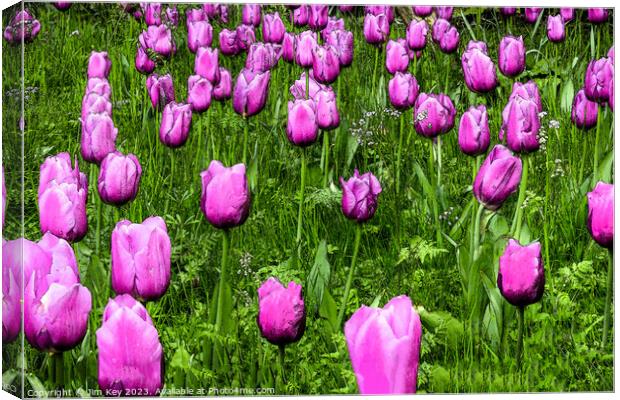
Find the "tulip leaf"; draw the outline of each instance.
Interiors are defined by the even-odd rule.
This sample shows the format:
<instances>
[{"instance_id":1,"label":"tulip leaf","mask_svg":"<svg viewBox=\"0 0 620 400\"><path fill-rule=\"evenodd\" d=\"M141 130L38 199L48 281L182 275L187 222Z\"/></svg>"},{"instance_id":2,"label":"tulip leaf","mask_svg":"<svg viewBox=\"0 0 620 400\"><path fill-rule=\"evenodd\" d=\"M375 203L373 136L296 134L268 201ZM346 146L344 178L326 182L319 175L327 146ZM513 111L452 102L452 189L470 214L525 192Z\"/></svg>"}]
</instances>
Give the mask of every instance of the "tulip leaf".
<instances>
[{"instance_id":1,"label":"tulip leaf","mask_svg":"<svg viewBox=\"0 0 620 400\"><path fill-rule=\"evenodd\" d=\"M349 168L352 162L354 156L359 144L357 138L352 135L348 135L347 137L346 158L346 169L350 169Z\"/></svg>"},{"instance_id":2,"label":"tulip leaf","mask_svg":"<svg viewBox=\"0 0 620 400\"><path fill-rule=\"evenodd\" d=\"M324 292L329 282L331 271L331 267L327 258L327 248L326 241L322 239L316 251L314 264L309 274L307 284L310 303L312 306L315 313L318 312L319 308L323 301Z\"/></svg>"},{"instance_id":3,"label":"tulip leaf","mask_svg":"<svg viewBox=\"0 0 620 400\"><path fill-rule=\"evenodd\" d=\"M562 88L561 95L561 102L560 104L562 112L567 113L571 111L575 92L574 87L572 80L566 80Z\"/></svg>"},{"instance_id":4,"label":"tulip leaf","mask_svg":"<svg viewBox=\"0 0 620 400\"><path fill-rule=\"evenodd\" d=\"M179 347L175 352L170 363L170 367L174 369L179 369L185 371L189 370L190 364L190 355L184 347Z\"/></svg>"},{"instance_id":5,"label":"tulip leaf","mask_svg":"<svg viewBox=\"0 0 620 400\"><path fill-rule=\"evenodd\" d=\"M379 307L380 302L382 297L381 293L380 295L376 296L372 303L371 303L370 307Z\"/></svg>"},{"instance_id":6,"label":"tulip leaf","mask_svg":"<svg viewBox=\"0 0 620 400\"><path fill-rule=\"evenodd\" d=\"M330 290L324 290L323 300L319 309L319 316L327 320L333 332L338 332L339 330L337 325L338 315L338 311L336 303L329 291Z\"/></svg>"},{"instance_id":7,"label":"tulip leaf","mask_svg":"<svg viewBox=\"0 0 620 400\"><path fill-rule=\"evenodd\" d=\"M508 235L509 229L508 223L505 217L500 215L496 213L493 213L488 226L491 234L494 241L504 236Z\"/></svg>"},{"instance_id":8,"label":"tulip leaf","mask_svg":"<svg viewBox=\"0 0 620 400\"><path fill-rule=\"evenodd\" d=\"M35 398L36 397L45 398L49 397L47 395L48 391L38 377L31 373L27 373L26 377L31 387L36 394Z\"/></svg>"},{"instance_id":9,"label":"tulip leaf","mask_svg":"<svg viewBox=\"0 0 620 400\"><path fill-rule=\"evenodd\" d=\"M611 176L613 168L614 154L613 147L598 166L597 176L600 181L607 182L611 182Z\"/></svg>"},{"instance_id":10,"label":"tulip leaf","mask_svg":"<svg viewBox=\"0 0 620 400\"><path fill-rule=\"evenodd\" d=\"M498 288L485 273L481 272L480 276L488 297L490 301L487 307L484 317L484 323L487 333L495 345L499 345L503 323L503 300Z\"/></svg>"},{"instance_id":11,"label":"tulip leaf","mask_svg":"<svg viewBox=\"0 0 620 400\"><path fill-rule=\"evenodd\" d=\"M3 388L11 386L12 382L14 381L18 374L18 372L17 371L13 369L9 369L2 374L2 382Z\"/></svg>"}]
</instances>

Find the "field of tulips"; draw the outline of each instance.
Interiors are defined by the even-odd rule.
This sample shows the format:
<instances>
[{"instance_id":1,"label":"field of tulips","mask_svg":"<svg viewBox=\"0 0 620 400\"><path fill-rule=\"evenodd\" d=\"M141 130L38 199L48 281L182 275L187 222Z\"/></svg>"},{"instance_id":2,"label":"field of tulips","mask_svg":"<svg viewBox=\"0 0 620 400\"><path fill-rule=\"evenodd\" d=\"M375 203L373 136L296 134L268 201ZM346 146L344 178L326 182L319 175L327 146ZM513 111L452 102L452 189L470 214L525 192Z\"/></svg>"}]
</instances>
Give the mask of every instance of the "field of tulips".
<instances>
[{"instance_id":1,"label":"field of tulips","mask_svg":"<svg viewBox=\"0 0 620 400\"><path fill-rule=\"evenodd\" d=\"M613 310L614 15L612 9L474 8L445 7L117 3L24 3L3 11L3 106L2 389L27 397L49 396L326 394L613 391Z\"/></svg>"}]
</instances>

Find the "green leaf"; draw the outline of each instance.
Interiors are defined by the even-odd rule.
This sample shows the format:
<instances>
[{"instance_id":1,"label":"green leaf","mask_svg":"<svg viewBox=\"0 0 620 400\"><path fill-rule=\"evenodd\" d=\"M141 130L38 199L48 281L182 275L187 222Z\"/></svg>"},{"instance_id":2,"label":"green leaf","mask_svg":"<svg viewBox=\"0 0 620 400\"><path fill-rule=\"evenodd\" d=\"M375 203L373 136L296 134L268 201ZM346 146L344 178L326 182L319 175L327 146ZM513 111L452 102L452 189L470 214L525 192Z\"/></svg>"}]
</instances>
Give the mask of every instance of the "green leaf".
<instances>
[{"instance_id":1,"label":"green leaf","mask_svg":"<svg viewBox=\"0 0 620 400\"><path fill-rule=\"evenodd\" d=\"M485 314L485 326L487 330L487 333L493 342L498 345L500 341L503 324L503 299L499 290L496 285L485 273L481 272L480 277L482 281L488 297L490 301Z\"/></svg>"},{"instance_id":2,"label":"green leaf","mask_svg":"<svg viewBox=\"0 0 620 400\"><path fill-rule=\"evenodd\" d=\"M315 313L318 312L319 306L322 304L324 292L329 282L331 271L331 267L327 258L327 248L326 241L322 240L319 245L315 254L315 259L314 264L309 274L307 284L310 303L313 307Z\"/></svg>"},{"instance_id":3,"label":"green leaf","mask_svg":"<svg viewBox=\"0 0 620 400\"><path fill-rule=\"evenodd\" d=\"M562 88L561 95L561 104L560 102L561 110L565 113L569 113L571 110L575 92L574 87L572 80L566 80Z\"/></svg>"},{"instance_id":4,"label":"green leaf","mask_svg":"<svg viewBox=\"0 0 620 400\"><path fill-rule=\"evenodd\" d=\"M613 168L614 154L613 148L608 153L600 164L599 163L598 170L596 176L598 176L599 180L606 182L611 182L611 176Z\"/></svg>"},{"instance_id":5,"label":"green leaf","mask_svg":"<svg viewBox=\"0 0 620 400\"><path fill-rule=\"evenodd\" d=\"M327 320L333 332L338 332L337 320L338 318L338 311L337 306L335 301L328 290L325 290L323 297L323 300L319 309L319 316Z\"/></svg>"},{"instance_id":6,"label":"green leaf","mask_svg":"<svg viewBox=\"0 0 620 400\"><path fill-rule=\"evenodd\" d=\"M509 229L508 223L505 217L498 214L494 213L492 217L488 226L491 233L494 241L501 237L508 235Z\"/></svg>"},{"instance_id":7,"label":"green leaf","mask_svg":"<svg viewBox=\"0 0 620 400\"><path fill-rule=\"evenodd\" d=\"M359 144L358 143L357 138L351 135L347 136L346 158L346 167L348 170L352 162L354 156Z\"/></svg>"},{"instance_id":8,"label":"green leaf","mask_svg":"<svg viewBox=\"0 0 620 400\"><path fill-rule=\"evenodd\" d=\"M178 369L186 371L189 370L190 362L190 355L184 347L179 347L175 352L170 362L170 367L174 369Z\"/></svg>"},{"instance_id":9,"label":"green leaf","mask_svg":"<svg viewBox=\"0 0 620 400\"><path fill-rule=\"evenodd\" d=\"M15 379L17 377L18 373L17 371L13 369L9 369L2 374L2 383L3 387L8 386L10 386Z\"/></svg>"},{"instance_id":10,"label":"green leaf","mask_svg":"<svg viewBox=\"0 0 620 400\"><path fill-rule=\"evenodd\" d=\"M436 393L444 393L449 390L451 381L450 377L450 373L444 368L440 366L437 366L432 369L429 380L430 386L432 391Z\"/></svg>"},{"instance_id":11,"label":"green leaf","mask_svg":"<svg viewBox=\"0 0 620 400\"><path fill-rule=\"evenodd\" d=\"M39 378L34 375L30 373L26 375L26 377L31 387L35 392L35 397L46 398L48 397L47 394L48 391L39 379Z\"/></svg>"},{"instance_id":12,"label":"green leaf","mask_svg":"<svg viewBox=\"0 0 620 400\"><path fill-rule=\"evenodd\" d=\"M377 295L371 304L370 307L378 307L380 303L382 297L381 293L380 295Z\"/></svg>"}]
</instances>

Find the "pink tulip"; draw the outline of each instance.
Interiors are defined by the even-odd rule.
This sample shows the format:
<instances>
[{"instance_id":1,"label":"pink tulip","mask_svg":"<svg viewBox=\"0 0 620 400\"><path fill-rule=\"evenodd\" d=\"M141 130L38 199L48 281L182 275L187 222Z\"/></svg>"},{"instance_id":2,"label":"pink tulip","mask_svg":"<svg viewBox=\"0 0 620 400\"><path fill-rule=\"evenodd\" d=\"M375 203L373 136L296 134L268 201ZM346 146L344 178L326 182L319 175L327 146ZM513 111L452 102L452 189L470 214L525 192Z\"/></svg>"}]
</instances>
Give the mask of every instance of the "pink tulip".
<instances>
[{"instance_id":1,"label":"pink tulip","mask_svg":"<svg viewBox=\"0 0 620 400\"><path fill-rule=\"evenodd\" d=\"M495 89L498 83L494 64L490 57L486 54L486 44L484 44L484 51L479 48L477 43L471 41L467 49L462 55L461 62L466 85L470 90L479 93L485 93Z\"/></svg>"},{"instance_id":2,"label":"pink tulip","mask_svg":"<svg viewBox=\"0 0 620 400\"><path fill-rule=\"evenodd\" d=\"M334 82L340 73L340 62L337 49L329 44L317 45L312 51L312 67L315 79L320 83L325 84L330 84Z\"/></svg>"},{"instance_id":3,"label":"pink tulip","mask_svg":"<svg viewBox=\"0 0 620 400\"><path fill-rule=\"evenodd\" d=\"M432 13L433 7L427 6L415 6L417 7L413 7L413 10L414 14L420 17L426 17L430 15Z\"/></svg>"},{"instance_id":4,"label":"pink tulip","mask_svg":"<svg viewBox=\"0 0 620 400\"><path fill-rule=\"evenodd\" d=\"M107 79L99 78L88 78L85 90L85 96L91 93L96 93L97 95L104 96L110 100L111 94L111 88L109 83Z\"/></svg>"},{"instance_id":5,"label":"pink tulip","mask_svg":"<svg viewBox=\"0 0 620 400\"><path fill-rule=\"evenodd\" d=\"M571 120L577 127L585 129L590 129L596 125L598 116L598 103L589 100L585 94L584 89L580 89L575 96L572 106L571 115Z\"/></svg>"},{"instance_id":6,"label":"pink tulip","mask_svg":"<svg viewBox=\"0 0 620 400\"><path fill-rule=\"evenodd\" d=\"M328 130L334 129L339 126L340 122L336 99L336 95L331 88L327 88L318 91L313 98L316 103L316 116L319 129Z\"/></svg>"},{"instance_id":7,"label":"pink tulip","mask_svg":"<svg viewBox=\"0 0 620 400\"><path fill-rule=\"evenodd\" d=\"M209 80L198 75L193 75L188 78L188 94L187 101L191 106L193 112L198 113L204 112L210 107L213 90L213 86Z\"/></svg>"},{"instance_id":8,"label":"pink tulip","mask_svg":"<svg viewBox=\"0 0 620 400\"><path fill-rule=\"evenodd\" d=\"M298 80L294 81L294 84L290 88L290 92L296 100L301 99L306 99L306 72L303 72ZM313 75L311 70L310 75L308 81L309 85L308 86L308 96L313 99L319 91L323 89L327 89L327 86L321 84L316 81Z\"/></svg>"},{"instance_id":9,"label":"pink tulip","mask_svg":"<svg viewBox=\"0 0 620 400\"><path fill-rule=\"evenodd\" d=\"M232 79L230 72L224 68L220 67L220 80L218 84L214 87L212 92L214 100L223 101L228 99L231 97Z\"/></svg>"},{"instance_id":10,"label":"pink tulip","mask_svg":"<svg viewBox=\"0 0 620 400\"><path fill-rule=\"evenodd\" d=\"M105 203L111 204L119 206L135 199L138 193L142 169L137 157L133 154L129 154L126 156L119 152L108 153L101 163L98 181L98 191L101 198Z\"/></svg>"},{"instance_id":11,"label":"pink tulip","mask_svg":"<svg viewBox=\"0 0 620 400\"><path fill-rule=\"evenodd\" d=\"M296 39L295 34L287 32L283 35L282 46L282 57L285 61L290 62L295 62L295 45Z\"/></svg>"},{"instance_id":12,"label":"pink tulip","mask_svg":"<svg viewBox=\"0 0 620 400\"><path fill-rule=\"evenodd\" d=\"M111 61L108 56L108 53L104 51L98 52L92 51L89 57L87 73L87 78L106 78L107 80L111 67Z\"/></svg>"},{"instance_id":13,"label":"pink tulip","mask_svg":"<svg viewBox=\"0 0 620 400\"><path fill-rule=\"evenodd\" d=\"M291 20L295 26L302 27L308 24L309 15L310 11L310 5L302 5L292 11L291 16Z\"/></svg>"},{"instance_id":14,"label":"pink tulip","mask_svg":"<svg viewBox=\"0 0 620 400\"><path fill-rule=\"evenodd\" d=\"M309 4L310 11L308 20L308 24L310 28L316 31L322 29L326 27L328 22L328 6L319 4Z\"/></svg>"},{"instance_id":15,"label":"pink tulip","mask_svg":"<svg viewBox=\"0 0 620 400\"><path fill-rule=\"evenodd\" d=\"M422 50L426 45L426 38L428 31L428 25L425 20L417 20L413 19L409 24L407 28L406 35L407 43L410 49L415 50Z\"/></svg>"},{"instance_id":16,"label":"pink tulip","mask_svg":"<svg viewBox=\"0 0 620 400\"><path fill-rule=\"evenodd\" d=\"M179 20L179 14L177 9L176 6L172 6L174 7L167 7L164 14L163 13L164 21L164 22L170 26L178 26Z\"/></svg>"},{"instance_id":17,"label":"pink tulip","mask_svg":"<svg viewBox=\"0 0 620 400\"><path fill-rule=\"evenodd\" d=\"M464 153L471 156L475 156L486 152L490 143L490 133L488 123L488 116L486 108L483 104L476 107L472 106L463 114L460 121L458 138L459 146Z\"/></svg>"},{"instance_id":18,"label":"pink tulip","mask_svg":"<svg viewBox=\"0 0 620 400\"><path fill-rule=\"evenodd\" d=\"M161 18L161 3L140 3L143 11L145 23L149 26L154 25L159 25L162 23Z\"/></svg>"},{"instance_id":19,"label":"pink tulip","mask_svg":"<svg viewBox=\"0 0 620 400\"><path fill-rule=\"evenodd\" d=\"M525 8L525 19L528 23L532 24L536 22L538 18L542 13L543 12L543 8L531 7L533 8Z\"/></svg>"},{"instance_id":20,"label":"pink tulip","mask_svg":"<svg viewBox=\"0 0 620 400\"><path fill-rule=\"evenodd\" d=\"M359 223L365 222L371 219L374 215L378 206L378 198L382 190L381 186L377 178L370 172L360 175L356 168L352 177L347 182L340 176L340 182L342 189L342 195L341 208L344 215L349 219L354 220Z\"/></svg>"},{"instance_id":21,"label":"pink tulip","mask_svg":"<svg viewBox=\"0 0 620 400\"><path fill-rule=\"evenodd\" d=\"M438 19L450 20L452 17L453 11L453 7L435 7L435 12L437 16Z\"/></svg>"},{"instance_id":22,"label":"pink tulip","mask_svg":"<svg viewBox=\"0 0 620 400\"><path fill-rule=\"evenodd\" d=\"M377 16L370 14L366 14L364 21L363 31L366 41L371 44L375 44L384 43L390 35L390 24L388 18L385 14L381 14Z\"/></svg>"},{"instance_id":23,"label":"pink tulip","mask_svg":"<svg viewBox=\"0 0 620 400\"><path fill-rule=\"evenodd\" d=\"M23 265L29 255L23 253L22 239L5 242L3 239L2 252L2 343L4 344L15 341L18 337L21 330L21 322L22 318L21 307L21 300L22 296L21 283L23 272Z\"/></svg>"},{"instance_id":24,"label":"pink tulip","mask_svg":"<svg viewBox=\"0 0 620 400\"><path fill-rule=\"evenodd\" d=\"M526 52L522 36L517 37L511 36L505 36L500 42L498 54L498 66L500 70L505 76L512 77L516 76L525 70L526 62Z\"/></svg>"},{"instance_id":25,"label":"pink tulip","mask_svg":"<svg viewBox=\"0 0 620 400\"><path fill-rule=\"evenodd\" d=\"M548 39L552 42L562 42L565 38L565 32L564 21L562 16L558 14L555 16L549 15L547 19L547 33Z\"/></svg>"},{"instance_id":26,"label":"pink tulip","mask_svg":"<svg viewBox=\"0 0 620 400\"><path fill-rule=\"evenodd\" d=\"M160 111L170 102L175 101L175 96L172 78L170 74L160 76L156 74L152 74L146 79L146 84L153 108Z\"/></svg>"},{"instance_id":27,"label":"pink tulip","mask_svg":"<svg viewBox=\"0 0 620 400\"><path fill-rule=\"evenodd\" d=\"M596 23L597 24L605 22L608 18L608 13L606 9L602 8L589 8L588 11L588 21L592 23Z\"/></svg>"},{"instance_id":28,"label":"pink tulip","mask_svg":"<svg viewBox=\"0 0 620 400\"><path fill-rule=\"evenodd\" d=\"M142 32L139 36L139 43L143 49L150 49L154 52L166 58L170 57L176 50L171 31L167 26L162 24L163 25L153 25L148 27L147 30Z\"/></svg>"},{"instance_id":29,"label":"pink tulip","mask_svg":"<svg viewBox=\"0 0 620 400\"><path fill-rule=\"evenodd\" d=\"M288 105L287 137L292 144L302 147L306 147L312 144L317 140L319 127L318 126L316 104L313 99L289 101Z\"/></svg>"},{"instance_id":30,"label":"pink tulip","mask_svg":"<svg viewBox=\"0 0 620 400\"><path fill-rule=\"evenodd\" d=\"M460 36L458 31L455 26L453 26L446 20L442 19L438 19L433 23L432 37L434 42L438 44L442 52L447 53L451 53L455 51L458 47Z\"/></svg>"},{"instance_id":31,"label":"pink tulip","mask_svg":"<svg viewBox=\"0 0 620 400\"><path fill-rule=\"evenodd\" d=\"M599 102L599 103L606 102L609 98L610 83L613 79L614 64L609 58L603 57L597 60L593 60L589 63L585 73L585 80L584 87L585 93L589 100Z\"/></svg>"},{"instance_id":32,"label":"pink tulip","mask_svg":"<svg viewBox=\"0 0 620 400\"><path fill-rule=\"evenodd\" d=\"M90 114L106 114L111 117L112 115L112 104L108 97L99 95L99 94L93 92L88 94L84 96L82 103L81 117L81 121L86 121L87 116Z\"/></svg>"},{"instance_id":33,"label":"pink tulip","mask_svg":"<svg viewBox=\"0 0 620 400\"><path fill-rule=\"evenodd\" d=\"M282 47L279 45L274 45L270 43L264 43L260 42L252 44L247 55L245 67L255 72L261 73L270 70L276 66L282 54Z\"/></svg>"},{"instance_id":34,"label":"pink tulip","mask_svg":"<svg viewBox=\"0 0 620 400\"><path fill-rule=\"evenodd\" d=\"M210 23L206 20L202 20L198 21L187 21L188 37L188 47L191 52L194 53L201 47L210 47L212 43L213 35L213 29Z\"/></svg>"},{"instance_id":35,"label":"pink tulip","mask_svg":"<svg viewBox=\"0 0 620 400\"><path fill-rule=\"evenodd\" d=\"M338 50L338 55L341 67L350 66L353 60L354 44L353 36L352 32L343 30L333 30L324 38L324 42L334 47Z\"/></svg>"},{"instance_id":36,"label":"pink tulip","mask_svg":"<svg viewBox=\"0 0 620 400\"><path fill-rule=\"evenodd\" d=\"M154 61L150 59L145 49L139 44L138 44L136 56L135 61L135 66L137 71L143 74L149 74L154 71L156 65Z\"/></svg>"},{"instance_id":37,"label":"pink tulip","mask_svg":"<svg viewBox=\"0 0 620 400\"><path fill-rule=\"evenodd\" d=\"M560 8L560 14L566 23L574 19L575 15L575 11L574 8Z\"/></svg>"},{"instance_id":38,"label":"pink tulip","mask_svg":"<svg viewBox=\"0 0 620 400\"><path fill-rule=\"evenodd\" d=\"M236 38L237 46L239 49L244 51L249 49L252 44L256 42L256 39L253 25L241 25L236 28Z\"/></svg>"},{"instance_id":39,"label":"pink tulip","mask_svg":"<svg viewBox=\"0 0 620 400\"><path fill-rule=\"evenodd\" d=\"M32 14L26 7L22 11L18 11L10 21L5 30L3 36L10 43L17 44L21 44L22 40L26 43L33 41L36 37L41 29L41 24Z\"/></svg>"},{"instance_id":40,"label":"pink tulip","mask_svg":"<svg viewBox=\"0 0 620 400\"><path fill-rule=\"evenodd\" d=\"M416 99L414 117L415 115L414 126L417 133L428 138L433 138L441 134L445 134L454 127L454 122L456 111L450 97L444 94L432 94L420 93Z\"/></svg>"},{"instance_id":41,"label":"pink tulip","mask_svg":"<svg viewBox=\"0 0 620 400\"><path fill-rule=\"evenodd\" d=\"M263 23L262 27L263 39L265 42L274 43L282 43L286 29L282 20L278 12L273 13L275 14L265 14L263 17Z\"/></svg>"},{"instance_id":42,"label":"pink tulip","mask_svg":"<svg viewBox=\"0 0 620 400\"><path fill-rule=\"evenodd\" d=\"M221 53L224 55L235 55L240 52L239 45L237 39L237 34L236 30L222 29L219 34L219 41Z\"/></svg>"},{"instance_id":43,"label":"pink tulip","mask_svg":"<svg viewBox=\"0 0 620 400\"><path fill-rule=\"evenodd\" d=\"M397 72L388 84L388 91L391 104L398 109L406 109L410 108L415 104L419 91L419 86L415 77L408 73Z\"/></svg>"},{"instance_id":44,"label":"pink tulip","mask_svg":"<svg viewBox=\"0 0 620 400\"><path fill-rule=\"evenodd\" d=\"M87 161L92 163L99 164L107 154L116 150L116 138L119 131L115 127L111 118L108 114L104 113L96 114L87 114L85 121L82 121L81 150L82 157Z\"/></svg>"},{"instance_id":45,"label":"pink tulip","mask_svg":"<svg viewBox=\"0 0 620 400\"><path fill-rule=\"evenodd\" d=\"M252 25L256 27L260 26L261 18L261 5L257 4L244 4L242 8L242 18L243 24L248 25Z\"/></svg>"},{"instance_id":46,"label":"pink tulip","mask_svg":"<svg viewBox=\"0 0 620 400\"><path fill-rule=\"evenodd\" d=\"M159 133L160 140L163 144L172 148L176 148L184 145L187 140L191 126L192 116L192 108L191 104L171 102L166 105L163 112Z\"/></svg>"},{"instance_id":47,"label":"pink tulip","mask_svg":"<svg viewBox=\"0 0 620 400\"><path fill-rule=\"evenodd\" d=\"M539 111L535 101L528 99L524 99L519 96L509 101L506 107L509 111L503 114L503 121L501 133L506 135L508 148L514 152L521 153L529 153L537 150L540 146L538 138L538 133L541 125L539 115Z\"/></svg>"},{"instance_id":48,"label":"pink tulip","mask_svg":"<svg viewBox=\"0 0 620 400\"><path fill-rule=\"evenodd\" d=\"M593 190L587 194L588 204L588 213L587 226L590 233L594 240L600 245L609 249L613 249L614 225L614 185L602 182L598 182Z\"/></svg>"},{"instance_id":49,"label":"pink tulip","mask_svg":"<svg viewBox=\"0 0 620 400\"><path fill-rule=\"evenodd\" d=\"M502 145L495 145L481 166L475 178L473 185L473 193L477 200L486 208L493 211L499 209L504 202L510 195L516 191L521 181L522 167L522 163L521 159L513 155L511 151Z\"/></svg>"},{"instance_id":50,"label":"pink tulip","mask_svg":"<svg viewBox=\"0 0 620 400\"><path fill-rule=\"evenodd\" d=\"M266 71L262 73L257 72L244 68L239 74L233 92L233 108L237 114L248 117L258 114L265 106L269 89L270 72Z\"/></svg>"},{"instance_id":51,"label":"pink tulip","mask_svg":"<svg viewBox=\"0 0 620 400\"><path fill-rule=\"evenodd\" d=\"M194 69L195 74L199 75L207 79L213 84L217 84L220 78L219 73L219 53L217 49L215 49L204 47L202 47L197 50Z\"/></svg>"},{"instance_id":52,"label":"pink tulip","mask_svg":"<svg viewBox=\"0 0 620 400\"><path fill-rule=\"evenodd\" d=\"M313 50L318 46L317 41L317 36L315 32L309 31L304 31L296 36L295 47L295 60L298 65L304 68L311 68L313 61Z\"/></svg>"},{"instance_id":53,"label":"pink tulip","mask_svg":"<svg viewBox=\"0 0 620 400\"><path fill-rule=\"evenodd\" d=\"M343 18L337 19L334 17L329 17L327 24L324 29L321 30L321 36L325 42L326 37L333 31L340 30L345 30L345 24Z\"/></svg>"},{"instance_id":54,"label":"pink tulip","mask_svg":"<svg viewBox=\"0 0 620 400\"><path fill-rule=\"evenodd\" d=\"M409 64L409 56L407 47L404 39L398 39L397 41L391 40L388 43L386 47L386 61L385 65L387 70L390 74L394 74L397 72L406 72L408 68Z\"/></svg>"},{"instance_id":55,"label":"pink tulip","mask_svg":"<svg viewBox=\"0 0 620 400\"><path fill-rule=\"evenodd\" d=\"M534 242L525 246L521 246L519 242L511 238L499 260L499 268L497 282L497 286L504 298L511 304L515 306L522 307L535 303L541 300L544 292L545 276L543 263L541 253L541 246L539 242Z\"/></svg>"},{"instance_id":56,"label":"pink tulip","mask_svg":"<svg viewBox=\"0 0 620 400\"><path fill-rule=\"evenodd\" d=\"M226 229L241 225L245 222L249 215L251 200L251 195L246 174L246 168L244 164L237 164L228 168L218 161L212 160L207 170L201 172L202 190L200 205L203 212L209 223L217 228Z\"/></svg>"},{"instance_id":57,"label":"pink tulip","mask_svg":"<svg viewBox=\"0 0 620 400\"><path fill-rule=\"evenodd\" d=\"M257 321L261 335L271 343L276 345L283 346L299 341L304 334L306 322L306 311L301 286L292 281L285 288L277 279L272 277L265 281L258 290L258 314Z\"/></svg>"}]
</instances>

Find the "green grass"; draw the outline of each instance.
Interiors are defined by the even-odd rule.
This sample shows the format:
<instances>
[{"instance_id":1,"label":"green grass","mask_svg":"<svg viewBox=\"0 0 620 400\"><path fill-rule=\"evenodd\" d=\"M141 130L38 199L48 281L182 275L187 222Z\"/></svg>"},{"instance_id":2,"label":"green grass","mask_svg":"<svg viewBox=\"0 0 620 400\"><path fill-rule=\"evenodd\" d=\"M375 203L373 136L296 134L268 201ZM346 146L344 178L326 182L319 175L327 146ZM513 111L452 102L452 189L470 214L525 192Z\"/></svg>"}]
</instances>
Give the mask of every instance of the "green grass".
<instances>
[{"instance_id":1,"label":"green grass","mask_svg":"<svg viewBox=\"0 0 620 400\"><path fill-rule=\"evenodd\" d=\"M500 297L500 314L488 311L472 352L470 345L468 293L460 271L468 257L470 220L478 205L472 205L472 160L458 150L457 126L442 138L441 188L435 187L435 166L431 161L431 142L414 133L411 110L405 111L399 194L395 193L396 164L401 118L386 100L389 75L383 66L385 52L381 51L376 81L372 81L376 50L362 38L363 14L346 15L346 27L355 33L354 66L343 70L336 84L342 126L330 134L330 185L324 189L320 140L307 150L308 169L300 266L293 268L289 262L295 251L301 151L286 140L288 87L300 76L301 68L282 61L272 73L267 108L250 120L249 173L253 198L251 214L245 225L232 231L229 273L233 302L224 318L225 336L214 333L213 296L219 275L222 233L208 223L199 209L200 173L215 158L229 165L242 161L244 119L234 113L231 102L213 103L208 112L195 116L187 145L174 151L158 142L158 119L149 103L144 77L134 69L135 45L142 26L115 4L75 4L66 12L59 12L49 4L27 4L43 25L38 38L25 46L24 88L36 88L25 101L26 130L23 139L23 189L21 185L21 136L18 130L20 98L9 91L19 89L20 48L3 42L3 159L9 196L4 238L40 239L36 193L40 165L46 157L65 151L79 156L81 102L86 82L86 63L91 50L107 50L112 61L110 77L119 151L136 153L144 170L137 200L119 209L98 203L93 167L82 161L79 166L89 175L88 236L75 246L82 280L94 296L85 342L64 355L66 389L75 394L97 388L97 350L95 336L107 298L114 295L110 287L110 235L117 219L127 218L137 223L153 214L165 218L172 243L172 281L164 298L147 305L165 351L165 388L275 387L278 373L278 349L261 338L256 323L258 286L271 275L304 284L308 314L307 329L301 341L286 348L287 383L277 394L357 393L357 388L342 331L333 328L334 308L340 308L356 229L341 213L338 176L350 177L354 168L375 173L384 188L375 217L364 227L345 320L362 304L383 303L403 293L425 309L418 392L609 391L613 390L613 354L611 348L601 349L607 254L591 240L586 227L586 194L594 185L593 174L612 183L613 143L613 112L602 107L597 128L587 131L576 129L569 120L573 94L581 87L589 58L605 56L612 43L612 21L595 27L586 21L586 11L577 11L576 19L567 25L567 39L558 45L546 42L546 10L538 30L518 17L504 19L496 10L463 9L475 38L487 41L491 58L497 60L498 41L508 33L525 36L528 68L517 80L535 79L542 96L547 140L544 148L529 156L531 164L523 221L525 237L542 241L547 283L542 302L527 308L523 372L515 369L517 315ZM430 40L414 72L423 92L446 92L452 99L459 115L473 104L487 104L493 146L513 80L498 74L500 86L488 95L471 94L464 84L459 57L471 37L457 8L452 19L462 36L458 52L446 56ZM491 286L483 278L472 295L484 306L498 297L495 282L499 256L505 245L517 198L515 193L496 214L483 216L479 267ZM184 11L175 36L178 52L156 71L172 73L177 99L186 99L187 78L193 71L194 58L187 48ZM25 389L54 386L48 380L48 357L25 344ZM327 265L320 256L318 264L328 271L322 304L308 293L309 276L321 242L325 240ZM220 343L226 349L224 365L213 372L203 360L204 342ZM3 346L3 381L21 367L18 342ZM245 57L220 57L220 63L237 77ZM398 16L392 25L391 38L404 37L405 26ZM230 6L230 27L240 20L240 8ZM97 207L101 207L100 244L96 242ZM266 6L264 10L277 10L288 16L283 6ZM503 316L504 336L498 326L497 315ZM5 27L14 11L2 13ZM559 129L547 128L550 120L559 121ZM20 221L22 188L24 221Z\"/></svg>"}]
</instances>

